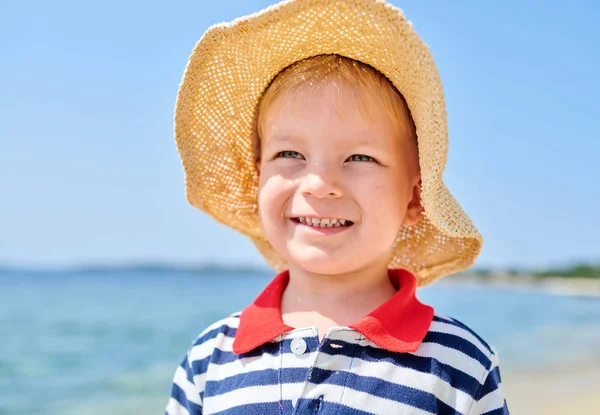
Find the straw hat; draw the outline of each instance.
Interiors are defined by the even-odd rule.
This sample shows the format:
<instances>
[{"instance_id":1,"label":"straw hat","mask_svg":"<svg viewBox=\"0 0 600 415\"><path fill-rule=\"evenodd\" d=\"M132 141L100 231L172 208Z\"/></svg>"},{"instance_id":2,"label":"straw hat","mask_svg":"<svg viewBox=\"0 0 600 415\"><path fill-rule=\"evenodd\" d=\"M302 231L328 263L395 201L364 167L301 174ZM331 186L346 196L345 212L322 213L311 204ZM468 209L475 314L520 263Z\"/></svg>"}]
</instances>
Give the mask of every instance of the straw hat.
<instances>
[{"instance_id":1,"label":"straw hat","mask_svg":"<svg viewBox=\"0 0 600 415\"><path fill-rule=\"evenodd\" d=\"M178 93L175 112L175 138L185 172L187 198L190 203L219 221L245 234L252 240L269 264L279 271L287 266L267 241L260 224L257 207L258 175L255 166L252 141L255 110L263 92L276 75L294 62L320 54L337 54L363 62L374 67L387 76L405 98L416 126L422 181L421 196L425 217L418 225L402 228L397 236L389 268L406 268L417 276L419 286L424 286L445 275L465 269L473 264L481 249L482 237L442 181L448 148L446 114L442 85L430 52L400 10L381 0L290 0L270 7L260 12L209 28L196 45L189 59Z\"/></svg>"}]
</instances>

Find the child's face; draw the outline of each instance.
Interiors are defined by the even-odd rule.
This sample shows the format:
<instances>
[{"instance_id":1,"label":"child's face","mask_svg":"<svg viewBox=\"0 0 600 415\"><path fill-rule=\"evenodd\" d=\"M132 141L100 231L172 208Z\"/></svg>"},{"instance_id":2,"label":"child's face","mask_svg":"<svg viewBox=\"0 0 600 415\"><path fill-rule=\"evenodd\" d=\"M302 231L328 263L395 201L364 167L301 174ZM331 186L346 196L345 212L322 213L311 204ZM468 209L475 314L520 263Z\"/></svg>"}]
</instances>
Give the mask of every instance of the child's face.
<instances>
[{"instance_id":1,"label":"child's face","mask_svg":"<svg viewBox=\"0 0 600 415\"><path fill-rule=\"evenodd\" d=\"M351 86L329 82L316 90L303 87L293 93L287 92L275 100L261 115L262 134L258 207L262 225L268 239L274 248L291 265L312 273L327 275L349 273L376 267L387 266L392 246L402 224L409 225L416 223L421 217L419 198L420 179L416 151L409 137L403 136L402 129L386 116L381 107L383 103L373 94L363 103L368 109L369 117L361 115L355 92ZM304 217L346 220L351 226L318 228L299 222Z\"/></svg>"}]
</instances>

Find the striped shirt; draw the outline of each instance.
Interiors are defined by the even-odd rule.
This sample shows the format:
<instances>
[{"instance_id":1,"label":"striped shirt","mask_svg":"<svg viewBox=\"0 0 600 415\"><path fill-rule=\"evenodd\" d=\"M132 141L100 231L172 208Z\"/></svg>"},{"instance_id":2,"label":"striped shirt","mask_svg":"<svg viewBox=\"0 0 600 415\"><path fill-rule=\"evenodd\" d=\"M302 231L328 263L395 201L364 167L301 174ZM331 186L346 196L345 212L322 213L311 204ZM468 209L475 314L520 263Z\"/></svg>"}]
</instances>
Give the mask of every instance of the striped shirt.
<instances>
[{"instance_id":1,"label":"striped shirt","mask_svg":"<svg viewBox=\"0 0 600 415\"><path fill-rule=\"evenodd\" d=\"M360 321L347 327L331 327L320 342L316 327L293 329L282 322L280 310L281 295L289 279L287 272L280 273L257 299L241 313L236 313L210 326L196 338L176 371L166 411L167 415L199 414L248 415L295 414L345 415L438 414L508 414L501 382L497 355L493 348L465 325L454 319L440 315L416 299L416 278L404 270L390 270L390 279L399 289L395 296Z\"/></svg>"}]
</instances>

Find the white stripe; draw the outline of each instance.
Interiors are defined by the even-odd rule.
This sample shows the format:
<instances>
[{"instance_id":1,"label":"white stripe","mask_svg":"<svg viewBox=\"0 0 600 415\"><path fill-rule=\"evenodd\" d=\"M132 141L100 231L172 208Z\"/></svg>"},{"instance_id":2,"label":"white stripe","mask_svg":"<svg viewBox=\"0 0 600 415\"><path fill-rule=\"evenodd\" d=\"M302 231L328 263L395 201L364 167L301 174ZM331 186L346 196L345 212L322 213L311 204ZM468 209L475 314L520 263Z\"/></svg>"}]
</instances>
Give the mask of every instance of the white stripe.
<instances>
[{"instance_id":1,"label":"white stripe","mask_svg":"<svg viewBox=\"0 0 600 415\"><path fill-rule=\"evenodd\" d=\"M482 413L486 412L503 407L505 398L503 392L502 385L499 383L497 389L489 393L480 399L474 406L471 412L476 413Z\"/></svg>"},{"instance_id":2,"label":"white stripe","mask_svg":"<svg viewBox=\"0 0 600 415\"><path fill-rule=\"evenodd\" d=\"M236 375L249 373L267 369L292 368L309 368L313 366L316 356L316 352L296 356L291 353L285 353L283 357L278 355L262 354L260 358L252 357L247 357L239 359L235 361L220 365L216 364L211 364L210 371L210 381L219 381Z\"/></svg>"},{"instance_id":3,"label":"white stripe","mask_svg":"<svg viewBox=\"0 0 600 415\"><path fill-rule=\"evenodd\" d=\"M356 358L352 362L351 372L361 376L382 379L396 384L418 389L433 394L440 400L451 407L464 411L472 402L471 396L464 392L454 388L444 380L430 373L424 373L408 368L402 368L388 362L383 361L371 362ZM247 373L251 376L252 372L267 369L278 369L280 362L284 368L310 368L314 363L316 353L297 356L290 353L285 353L282 360L280 356L263 355L259 358L245 358L222 365L211 365L209 381L219 381L238 374ZM320 355L326 362L322 362L316 366L328 370L346 370L351 362L348 357L341 355ZM194 378L198 385L204 384L204 376L200 375ZM332 391L335 385L327 385L328 396ZM284 384L284 389L287 389L288 384ZM271 395L271 400L275 398Z\"/></svg>"},{"instance_id":4,"label":"white stripe","mask_svg":"<svg viewBox=\"0 0 600 415\"><path fill-rule=\"evenodd\" d=\"M493 354L490 356L489 357L492 363L492 364L489 370L490 371L499 366L499 357L497 352L492 348Z\"/></svg>"},{"instance_id":5,"label":"white stripe","mask_svg":"<svg viewBox=\"0 0 600 415\"><path fill-rule=\"evenodd\" d=\"M180 387L184 392L186 396L187 400L199 405L201 405L200 397L199 392L191 382L187 378L187 374L185 370L180 366L178 366L174 376L173 383Z\"/></svg>"},{"instance_id":6,"label":"white stripe","mask_svg":"<svg viewBox=\"0 0 600 415\"><path fill-rule=\"evenodd\" d=\"M225 335L221 332L216 336L190 348L187 359L191 369L193 362L209 357L218 349L227 352L231 352L234 339ZM205 384L207 373L204 372L199 374L194 374L193 378L195 386L195 391L198 396L205 390ZM210 326L204 333L209 332L214 329L223 326L223 321L228 320L227 318ZM238 318L233 324L237 325ZM205 334L201 334L198 338L200 338Z\"/></svg>"},{"instance_id":7,"label":"white stripe","mask_svg":"<svg viewBox=\"0 0 600 415\"><path fill-rule=\"evenodd\" d=\"M224 352L232 352L233 346L234 338L226 336L224 333L218 333L213 339L209 339L202 343L191 347L188 355L188 359L190 366L196 361L202 360L210 356L218 349Z\"/></svg>"},{"instance_id":8,"label":"white stripe","mask_svg":"<svg viewBox=\"0 0 600 415\"><path fill-rule=\"evenodd\" d=\"M197 336L196 341L201 338L206 334L213 330L218 328L222 326L227 326L231 328L237 329L239 326L239 317L230 316L220 320L210 325L205 329Z\"/></svg>"},{"instance_id":9,"label":"white stripe","mask_svg":"<svg viewBox=\"0 0 600 415\"><path fill-rule=\"evenodd\" d=\"M403 414L417 415L428 414L431 413L406 404L383 398L363 392L358 391L348 388L344 392L342 403L344 405L360 411L366 411L378 415Z\"/></svg>"},{"instance_id":10,"label":"white stripe","mask_svg":"<svg viewBox=\"0 0 600 415\"><path fill-rule=\"evenodd\" d=\"M412 353L417 356L432 358L449 365L479 380L486 369L477 360L458 350L435 343L422 343L418 350ZM239 373L247 373L251 371L279 367L280 356L275 356L264 354L259 359L255 357L239 359L219 366L217 362L211 364L211 376L209 380L221 380ZM194 347L190 350L190 354L188 358L190 365L195 361L203 359L211 355L217 349L227 352L231 352L234 339L220 334L216 338ZM314 363L314 352L303 355L299 358L294 355L295 359L283 358L283 367L287 368L296 367L309 367ZM203 378L199 378L196 384L203 390ZM349 359L341 355L341 359ZM289 353L283 353L286 358Z\"/></svg>"},{"instance_id":11,"label":"white stripe","mask_svg":"<svg viewBox=\"0 0 600 415\"><path fill-rule=\"evenodd\" d=\"M433 321L430 327L429 331L443 333L452 334L462 338L476 346L485 356L489 355L490 353L489 349L482 344L479 340L468 331L462 328L452 324L440 322Z\"/></svg>"},{"instance_id":12,"label":"white stripe","mask_svg":"<svg viewBox=\"0 0 600 415\"><path fill-rule=\"evenodd\" d=\"M316 355L316 351L298 356L288 353L283 353L283 364L281 364L282 357L278 355L276 356L265 353L259 357L239 357L234 361L222 364L218 362L211 362L207 372L211 372L209 379L206 372L198 374L193 377L198 393L204 392L206 381L219 381L235 375L265 369L276 369L280 367L290 368L295 367L303 367L308 368L313 365ZM215 338L193 347L189 353L188 360L191 366L192 362L204 359L210 356L217 350L225 352L232 352L233 343L234 339L219 333Z\"/></svg>"},{"instance_id":13,"label":"white stripe","mask_svg":"<svg viewBox=\"0 0 600 415\"><path fill-rule=\"evenodd\" d=\"M487 370L479 361L458 350L435 343L422 343L416 351L411 353L411 354L422 357L433 358L441 362L472 376L477 379L480 379Z\"/></svg>"},{"instance_id":14,"label":"white stripe","mask_svg":"<svg viewBox=\"0 0 600 415\"><path fill-rule=\"evenodd\" d=\"M443 314L438 314L440 313L436 312L435 311L434 316L447 321L449 322L453 322L455 321L451 318Z\"/></svg>"},{"instance_id":15,"label":"white stripe","mask_svg":"<svg viewBox=\"0 0 600 415\"><path fill-rule=\"evenodd\" d=\"M320 354L317 350L299 355L292 354L289 349L282 351L282 354L276 355L265 353L258 357L240 357L234 361L222 364L218 362L211 362L209 381L219 381L235 375L268 369L291 368L309 368L315 365L315 361ZM312 328L304 328L289 332L280 338L279 342L295 338L304 337L307 333L316 335L316 329ZM233 339L227 338L223 338L219 349L228 351L232 350ZM194 351L193 359L204 356L204 351ZM346 358L346 364L339 369L347 368L350 359ZM328 358L323 354L326 359Z\"/></svg>"},{"instance_id":16,"label":"white stripe","mask_svg":"<svg viewBox=\"0 0 600 415\"><path fill-rule=\"evenodd\" d=\"M196 375L193 376L194 383L196 387L196 390L198 394L198 396L205 390L207 373L203 371L203 373Z\"/></svg>"},{"instance_id":17,"label":"white stripe","mask_svg":"<svg viewBox=\"0 0 600 415\"><path fill-rule=\"evenodd\" d=\"M166 407L166 410L167 414L172 415L189 415L189 411L179 403L176 399L172 398L170 398Z\"/></svg>"},{"instance_id":18,"label":"white stripe","mask_svg":"<svg viewBox=\"0 0 600 415\"><path fill-rule=\"evenodd\" d=\"M212 413L223 411L238 406L250 404L261 403L275 402L279 401L281 394L283 394L282 400L291 400L299 397L303 390L304 383L297 383L295 384L286 384L281 389L279 384L254 386L237 389L217 396L206 397L203 403L205 412Z\"/></svg>"},{"instance_id":19,"label":"white stripe","mask_svg":"<svg viewBox=\"0 0 600 415\"><path fill-rule=\"evenodd\" d=\"M367 377L378 378L396 384L418 389L428 393L433 393L439 400L452 407L462 412L459 408L467 409L472 403L472 397L468 394L460 390L454 388L446 381L430 373L425 373L409 368L402 368L388 362L383 361L369 362L355 357L350 371L358 375ZM342 356L338 356L334 358L339 358Z\"/></svg>"}]
</instances>

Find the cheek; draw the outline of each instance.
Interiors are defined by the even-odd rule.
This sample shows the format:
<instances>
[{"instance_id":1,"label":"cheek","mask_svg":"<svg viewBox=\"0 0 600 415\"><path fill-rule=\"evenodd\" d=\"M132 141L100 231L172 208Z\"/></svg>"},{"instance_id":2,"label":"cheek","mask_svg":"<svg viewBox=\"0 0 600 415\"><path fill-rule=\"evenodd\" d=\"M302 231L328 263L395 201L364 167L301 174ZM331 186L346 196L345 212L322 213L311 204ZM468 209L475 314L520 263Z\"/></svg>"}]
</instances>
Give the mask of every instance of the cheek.
<instances>
[{"instance_id":1,"label":"cheek","mask_svg":"<svg viewBox=\"0 0 600 415\"><path fill-rule=\"evenodd\" d=\"M285 209L285 203L289 198L289 194L287 181L280 176L276 175L264 175L259 179L258 200L258 207L260 218L264 228L264 222L276 216L280 217L283 213Z\"/></svg>"},{"instance_id":2,"label":"cheek","mask_svg":"<svg viewBox=\"0 0 600 415\"><path fill-rule=\"evenodd\" d=\"M259 184L258 193L258 212L262 223L264 221L264 217L267 212L271 209L272 203L271 201L273 196L272 194L272 190L267 181L260 180Z\"/></svg>"},{"instance_id":3,"label":"cheek","mask_svg":"<svg viewBox=\"0 0 600 415\"><path fill-rule=\"evenodd\" d=\"M401 183L388 176L375 178L359 188L355 188L359 193L355 193L357 200L359 198L361 207L370 223L376 225L375 229L379 232L389 229L392 233L400 229L403 217L405 213L408 201L404 199L404 192Z\"/></svg>"},{"instance_id":4,"label":"cheek","mask_svg":"<svg viewBox=\"0 0 600 415\"><path fill-rule=\"evenodd\" d=\"M258 194L258 211L260 224L263 231L267 239L268 240L272 241L273 237L275 236L273 230L274 229L273 222L273 212L274 208L272 198L272 194L271 190L267 184L259 186Z\"/></svg>"}]
</instances>

